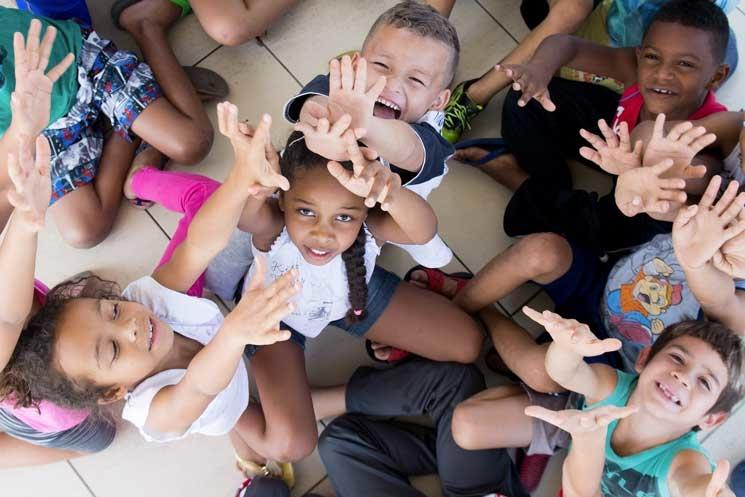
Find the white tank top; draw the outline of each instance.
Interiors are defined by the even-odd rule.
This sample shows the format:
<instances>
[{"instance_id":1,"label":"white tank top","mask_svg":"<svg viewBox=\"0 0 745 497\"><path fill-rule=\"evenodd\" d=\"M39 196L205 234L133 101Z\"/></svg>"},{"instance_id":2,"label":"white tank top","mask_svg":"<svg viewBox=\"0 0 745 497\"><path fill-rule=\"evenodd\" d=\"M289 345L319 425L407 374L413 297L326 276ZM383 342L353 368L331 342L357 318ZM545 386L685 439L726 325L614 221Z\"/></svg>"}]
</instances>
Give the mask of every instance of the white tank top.
<instances>
[{"instance_id":1,"label":"white tank top","mask_svg":"<svg viewBox=\"0 0 745 497\"><path fill-rule=\"evenodd\" d=\"M293 300L296 307L291 314L284 318L283 322L305 336L312 338L318 336L329 323L345 316L350 307L346 269L341 253L322 266L313 265L307 262L290 238L285 227L267 252L262 252L252 243L253 255L262 254L267 257L268 269L264 283L270 283L286 272L294 268L299 272L302 290ZM366 269L366 282L370 281L380 249L370 232L364 227L366 236L364 262ZM252 265L244 283L244 292L255 271L255 265Z\"/></svg>"}]
</instances>

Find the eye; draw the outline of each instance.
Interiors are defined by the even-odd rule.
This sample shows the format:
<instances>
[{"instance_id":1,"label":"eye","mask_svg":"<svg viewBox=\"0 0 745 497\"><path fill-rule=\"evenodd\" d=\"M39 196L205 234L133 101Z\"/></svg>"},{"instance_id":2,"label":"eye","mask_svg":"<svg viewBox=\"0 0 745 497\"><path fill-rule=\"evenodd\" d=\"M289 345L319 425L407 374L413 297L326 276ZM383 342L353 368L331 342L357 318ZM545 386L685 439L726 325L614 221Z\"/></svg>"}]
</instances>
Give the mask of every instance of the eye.
<instances>
[{"instance_id":1,"label":"eye","mask_svg":"<svg viewBox=\"0 0 745 497\"><path fill-rule=\"evenodd\" d=\"M712 390L711 385L708 379L704 378L700 378L700 380L699 380L701 384L707 391L711 391Z\"/></svg>"},{"instance_id":2,"label":"eye","mask_svg":"<svg viewBox=\"0 0 745 497\"><path fill-rule=\"evenodd\" d=\"M373 62L374 65L384 69L388 69L388 66L385 64L381 62Z\"/></svg>"},{"instance_id":3,"label":"eye","mask_svg":"<svg viewBox=\"0 0 745 497\"><path fill-rule=\"evenodd\" d=\"M112 309L112 320L116 320L119 316L120 312L119 303L114 303Z\"/></svg>"},{"instance_id":4,"label":"eye","mask_svg":"<svg viewBox=\"0 0 745 497\"><path fill-rule=\"evenodd\" d=\"M644 53L644 58L651 61L655 61L659 60L659 57L657 55L650 53L646 53L645 55Z\"/></svg>"},{"instance_id":5,"label":"eye","mask_svg":"<svg viewBox=\"0 0 745 497\"><path fill-rule=\"evenodd\" d=\"M118 358L119 354L119 347L117 343L118 342L112 341L112 358L111 363L112 363Z\"/></svg>"},{"instance_id":6,"label":"eye","mask_svg":"<svg viewBox=\"0 0 745 497\"><path fill-rule=\"evenodd\" d=\"M680 66L686 68L692 68L696 67L691 63L686 61L681 61L677 64Z\"/></svg>"},{"instance_id":7,"label":"eye","mask_svg":"<svg viewBox=\"0 0 745 497\"><path fill-rule=\"evenodd\" d=\"M314 216L314 212L310 209L304 208L298 208L297 211L300 215L306 217L310 217Z\"/></svg>"},{"instance_id":8,"label":"eye","mask_svg":"<svg viewBox=\"0 0 745 497\"><path fill-rule=\"evenodd\" d=\"M676 354L670 354L670 356L674 362L675 362L678 364L683 364L684 362L681 356L680 356Z\"/></svg>"},{"instance_id":9,"label":"eye","mask_svg":"<svg viewBox=\"0 0 745 497\"><path fill-rule=\"evenodd\" d=\"M409 79L416 84L417 84L421 86L426 86L424 82L423 81L419 79L414 77L410 77Z\"/></svg>"},{"instance_id":10,"label":"eye","mask_svg":"<svg viewBox=\"0 0 745 497\"><path fill-rule=\"evenodd\" d=\"M343 222L345 223L350 222L353 220L353 217L347 214L341 214L336 217L337 222L338 221Z\"/></svg>"}]
</instances>

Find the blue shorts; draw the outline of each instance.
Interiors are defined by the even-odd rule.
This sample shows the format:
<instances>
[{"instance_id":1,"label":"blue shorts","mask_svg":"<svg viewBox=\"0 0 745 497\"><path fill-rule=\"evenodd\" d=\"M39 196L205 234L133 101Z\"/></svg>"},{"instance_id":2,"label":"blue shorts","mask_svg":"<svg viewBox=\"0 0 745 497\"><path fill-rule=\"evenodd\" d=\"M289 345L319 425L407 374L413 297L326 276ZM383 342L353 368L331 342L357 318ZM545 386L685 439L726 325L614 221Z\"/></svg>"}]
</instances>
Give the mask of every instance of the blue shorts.
<instances>
[{"instance_id":1,"label":"blue shorts","mask_svg":"<svg viewBox=\"0 0 745 497\"><path fill-rule=\"evenodd\" d=\"M365 318L359 322L350 324L343 318L330 322L329 325L337 327L354 336L360 337L364 336L384 312L401 280L398 276L376 265L368 286L368 297ZM295 343L304 349L306 336L282 322L281 328L291 330L290 341ZM261 346L247 345L244 350L244 356L251 358Z\"/></svg>"}]
</instances>

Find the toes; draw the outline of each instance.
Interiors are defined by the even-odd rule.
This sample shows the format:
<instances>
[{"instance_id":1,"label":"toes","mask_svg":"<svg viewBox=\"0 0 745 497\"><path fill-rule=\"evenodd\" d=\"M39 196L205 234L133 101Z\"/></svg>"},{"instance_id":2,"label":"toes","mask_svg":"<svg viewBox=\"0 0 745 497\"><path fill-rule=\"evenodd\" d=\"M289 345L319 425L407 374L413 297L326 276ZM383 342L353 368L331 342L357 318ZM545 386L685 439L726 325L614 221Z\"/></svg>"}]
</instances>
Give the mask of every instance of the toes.
<instances>
[{"instance_id":1,"label":"toes","mask_svg":"<svg viewBox=\"0 0 745 497\"><path fill-rule=\"evenodd\" d=\"M479 147L467 147L469 148L460 149L455 152L454 157L457 160L463 159L472 161L479 160L485 156L489 152Z\"/></svg>"}]
</instances>

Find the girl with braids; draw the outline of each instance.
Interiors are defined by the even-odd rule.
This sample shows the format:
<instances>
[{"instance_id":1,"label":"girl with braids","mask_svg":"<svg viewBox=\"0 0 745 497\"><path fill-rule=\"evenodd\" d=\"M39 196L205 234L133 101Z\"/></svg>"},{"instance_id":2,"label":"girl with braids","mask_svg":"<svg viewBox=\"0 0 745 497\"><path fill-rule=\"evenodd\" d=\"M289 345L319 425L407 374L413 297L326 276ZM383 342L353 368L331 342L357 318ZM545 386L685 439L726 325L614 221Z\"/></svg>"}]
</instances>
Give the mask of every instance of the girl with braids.
<instances>
[{"instance_id":1,"label":"girl with braids","mask_svg":"<svg viewBox=\"0 0 745 497\"><path fill-rule=\"evenodd\" d=\"M230 232L219 227L226 217L236 226L245 199L236 202L236 190L248 196L255 166L248 163L266 161L269 121L262 121L250 146L242 148L228 179L216 189L175 174L168 185L135 181L136 192L158 200L174 196L184 202L185 214L154 274L131 282L120 295L113 285L90 284L88 279L61 284L49 292L45 303L32 311L33 276L37 239L50 199L49 146L43 135L36 140L36 166L24 140L8 161L8 172L16 188L8 197L15 209L0 248L0 298L0 366L0 428L16 439L54 449L45 453L25 451L21 456L40 464L105 447L114 435L97 424L97 407L124 399L122 417L136 425L147 441L170 441L193 434L230 435L237 448L256 441L256 434L266 426L248 406L249 384L243 357L245 346L267 345L290 338L290 332L279 328L279 322L294 306L288 301L298 290L295 271L289 271L265 287L263 258L257 260L255 277L248 285L243 299L226 318L212 301L200 297L203 272L212 258L226 246ZM50 108L39 101L50 97L43 91L30 91L20 96L25 112L47 122ZM60 432L38 429L28 420L50 424L67 422L69 426ZM5 443L0 458L12 459L24 446ZM264 186L288 187L280 175L266 179ZM237 129L220 128L223 134L237 133ZM198 203L201 207L197 215L190 207Z\"/></svg>"}]
</instances>

